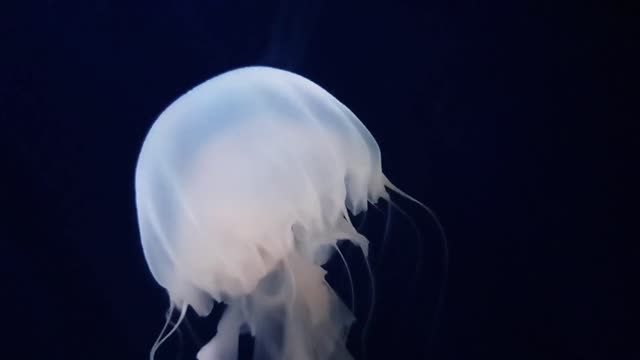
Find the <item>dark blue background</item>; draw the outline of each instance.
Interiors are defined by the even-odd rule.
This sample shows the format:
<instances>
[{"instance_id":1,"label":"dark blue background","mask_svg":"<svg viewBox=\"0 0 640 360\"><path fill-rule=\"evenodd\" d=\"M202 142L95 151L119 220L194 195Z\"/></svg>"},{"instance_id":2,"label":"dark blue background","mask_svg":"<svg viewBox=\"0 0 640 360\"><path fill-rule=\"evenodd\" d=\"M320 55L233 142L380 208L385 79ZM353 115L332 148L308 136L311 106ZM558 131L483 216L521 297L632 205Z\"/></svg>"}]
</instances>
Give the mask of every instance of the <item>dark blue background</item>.
<instances>
[{"instance_id":1,"label":"dark blue background","mask_svg":"<svg viewBox=\"0 0 640 360\"><path fill-rule=\"evenodd\" d=\"M371 359L639 359L627 274L637 265L637 252L627 250L625 220L634 220L634 212L623 205L630 195L623 187L628 157L637 134L630 110L633 103L626 86L632 46L638 39L632 27L639 9L625 2L568 4L555 1L361 1L274 1L218 0L178 1L53 0L2 4L0 103L3 201L1 256L3 314L0 359L144 359L162 324L167 298L148 273L139 243L133 195L133 172L141 142L154 119L171 101L197 84L224 71L246 65L263 64L293 70L320 84L354 111L380 142L385 172L398 185L436 210L449 235L450 265L444 306L436 311L435 303L442 281L442 248L430 218L409 204L403 203L422 229L424 240L417 244L405 220L395 213L390 242L384 250L380 245L383 217L373 213L365 228L373 241L372 260L377 281L378 301L366 347ZM358 315L361 320L368 302L366 279L357 251L349 254L356 274ZM189 317L202 341L212 335L219 307L210 321ZM348 299L343 269L330 263L332 284ZM192 357L196 347L185 332L184 354ZM159 356L175 359L175 339ZM349 346L360 357L357 325ZM421 257L425 264L415 279L412 266Z\"/></svg>"}]
</instances>

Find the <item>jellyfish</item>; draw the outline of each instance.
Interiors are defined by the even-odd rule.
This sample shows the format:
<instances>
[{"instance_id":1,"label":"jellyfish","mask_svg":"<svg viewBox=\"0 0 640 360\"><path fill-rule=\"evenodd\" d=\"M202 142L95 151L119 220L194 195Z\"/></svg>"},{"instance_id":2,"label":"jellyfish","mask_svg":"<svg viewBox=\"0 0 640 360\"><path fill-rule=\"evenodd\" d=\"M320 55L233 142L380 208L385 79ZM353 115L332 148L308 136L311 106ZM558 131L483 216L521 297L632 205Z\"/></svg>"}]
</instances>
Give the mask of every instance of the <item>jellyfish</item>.
<instances>
[{"instance_id":1,"label":"jellyfish","mask_svg":"<svg viewBox=\"0 0 640 360\"><path fill-rule=\"evenodd\" d=\"M177 328L190 306L200 317L208 316L216 301L228 305L218 324L216 335L197 353L198 360L235 360L238 353L238 335L248 332L254 337L254 360L338 360L353 359L346 347L346 338L355 317L326 281L323 266L338 250L337 241L347 240L358 246L367 258L368 240L356 230L350 219L381 199L389 200L388 189L416 201L393 185L382 172L380 150L370 132L347 107L315 83L291 72L268 67L254 66L229 71L202 83L173 102L155 121L144 140L137 164L135 176L136 205L143 252L153 278L168 292L171 312L175 310L181 315L172 330L163 336L168 324L150 351L152 359L159 345Z\"/></svg>"}]
</instances>

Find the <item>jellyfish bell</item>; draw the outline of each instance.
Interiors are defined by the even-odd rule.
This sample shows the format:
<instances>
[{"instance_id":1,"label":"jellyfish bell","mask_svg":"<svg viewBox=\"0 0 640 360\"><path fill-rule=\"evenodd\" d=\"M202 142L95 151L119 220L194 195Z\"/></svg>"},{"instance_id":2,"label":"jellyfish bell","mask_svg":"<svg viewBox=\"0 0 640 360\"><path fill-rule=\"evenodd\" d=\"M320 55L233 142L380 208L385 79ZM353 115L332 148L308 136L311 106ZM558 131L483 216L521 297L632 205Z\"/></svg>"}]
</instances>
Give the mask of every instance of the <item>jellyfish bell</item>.
<instances>
[{"instance_id":1,"label":"jellyfish bell","mask_svg":"<svg viewBox=\"0 0 640 360\"><path fill-rule=\"evenodd\" d=\"M238 334L246 328L255 338L254 358L294 360L321 359L351 359L344 343L354 316L324 280L325 271L321 267L336 249L337 240L350 240L367 254L368 242L350 223L349 213L356 215L381 198L388 199L386 188L396 189L382 173L380 151L370 132L346 106L313 82L293 73L268 67L248 67L227 72L199 85L176 100L156 120L144 141L137 165L135 183L137 211L144 254L153 277L169 294L172 306L180 310L183 318L188 306L201 316L209 315L214 301L223 301L229 306L219 324L217 334L198 354L198 360L236 359Z\"/></svg>"}]
</instances>

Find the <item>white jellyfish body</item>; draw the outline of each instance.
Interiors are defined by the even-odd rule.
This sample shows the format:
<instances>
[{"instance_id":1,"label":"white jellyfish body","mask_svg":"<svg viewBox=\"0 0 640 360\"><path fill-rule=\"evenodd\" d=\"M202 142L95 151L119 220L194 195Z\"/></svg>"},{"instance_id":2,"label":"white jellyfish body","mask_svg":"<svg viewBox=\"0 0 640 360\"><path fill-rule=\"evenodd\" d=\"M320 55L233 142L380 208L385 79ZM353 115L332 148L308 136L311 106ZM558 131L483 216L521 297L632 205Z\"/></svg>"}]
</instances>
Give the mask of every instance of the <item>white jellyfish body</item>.
<instances>
[{"instance_id":1,"label":"white jellyfish body","mask_svg":"<svg viewBox=\"0 0 640 360\"><path fill-rule=\"evenodd\" d=\"M350 223L349 212L357 214L387 195L385 186L393 188L382 173L379 148L370 133L349 109L313 82L289 72L266 67L247 67L224 73L196 87L171 104L156 120L144 142L137 165L135 184L138 215L144 254L155 280L168 291L172 303L184 313L189 305L202 317L210 313L214 300L226 302L228 307L219 324L217 335L197 354L200 360L236 359L238 334L245 329L255 336L254 358L280 360L351 359L344 344L353 316L324 280L324 271L320 266L327 261L338 240L347 239L361 247L366 254L368 242Z\"/></svg>"}]
</instances>

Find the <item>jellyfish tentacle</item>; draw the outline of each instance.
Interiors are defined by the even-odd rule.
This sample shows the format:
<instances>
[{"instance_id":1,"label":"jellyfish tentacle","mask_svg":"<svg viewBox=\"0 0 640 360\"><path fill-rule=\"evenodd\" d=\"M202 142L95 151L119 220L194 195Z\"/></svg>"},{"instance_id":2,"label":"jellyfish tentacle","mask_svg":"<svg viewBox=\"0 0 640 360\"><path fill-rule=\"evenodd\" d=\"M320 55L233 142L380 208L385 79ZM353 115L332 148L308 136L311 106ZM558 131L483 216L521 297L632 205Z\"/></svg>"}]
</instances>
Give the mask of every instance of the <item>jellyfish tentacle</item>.
<instances>
[{"instance_id":1,"label":"jellyfish tentacle","mask_svg":"<svg viewBox=\"0 0 640 360\"><path fill-rule=\"evenodd\" d=\"M153 345L152 346L150 354L150 360L154 360L155 352L156 352L159 345L158 345L160 341L163 337L164 333L168 327L171 321L171 317L174 309L175 309L175 306L173 302L170 302L170 305L166 315L166 319L164 324Z\"/></svg>"},{"instance_id":2,"label":"jellyfish tentacle","mask_svg":"<svg viewBox=\"0 0 640 360\"><path fill-rule=\"evenodd\" d=\"M436 301L433 319L433 325L428 340L429 342L433 341L435 331L439 321L439 315L443 309L446 296L449 274L449 248L448 239L444 227L436 214L432 209L403 191L393 184L385 177L385 186L402 197L409 200L418 205L432 218L438 230L442 245L442 253L443 257L442 262L442 282Z\"/></svg>"},{"instance_id":3,"label":"jellyfish tentacle","mask_svg":"<svg viewBox=\"0 0 640 360\"><path fill-rule=\"evenodd\" d=\"M367 315L363 324L362 337L361 337L363 356L366 360L367 356L367 352L366 341L370 330L371 324L373 317L376 304L376 287L375 280L372 268L369 261L367 257L364 257L364 259L369 279L370 287L370 305L368 309Z\"/></svg>"},{"instance_id":4,"label":"jellyfish tentacle","mask_svg":"<svg viewBox=\"0 0 640 360\"><path fill-rule=\"evenodd\" d=\"M154 360L155 354L159 348L178 328L185 317L188 308L186 304L183 303L181 306L181 310L180 315L174 326L171 329L165 336L158 340L156 342L152 348L150 355L150 360ZM172 303L169 314L166 321L165 326L161 332L160 337L162 334L170 322L171 320L171 314L173 309L173 305Z\"/></svg>"},{"instance_id":5,"label":"jellyfish tentacle","mask_svg":"<svg viewBox=\"0 0 640 360\"><path fill-rule=\"evenodd\" d=\"M356 312L355 307L355 292L353 278L351 273L350 268L342 252L339 248L337 244L334 244L334 247L339 255L347 273L349 283L350 287L351 307L351 311L354 313Z\"/></svg>"}]
</instances>

